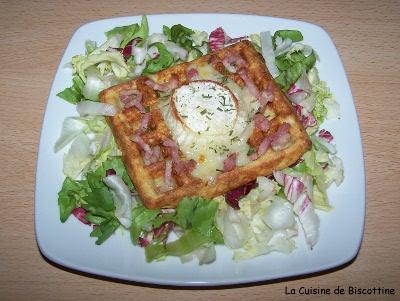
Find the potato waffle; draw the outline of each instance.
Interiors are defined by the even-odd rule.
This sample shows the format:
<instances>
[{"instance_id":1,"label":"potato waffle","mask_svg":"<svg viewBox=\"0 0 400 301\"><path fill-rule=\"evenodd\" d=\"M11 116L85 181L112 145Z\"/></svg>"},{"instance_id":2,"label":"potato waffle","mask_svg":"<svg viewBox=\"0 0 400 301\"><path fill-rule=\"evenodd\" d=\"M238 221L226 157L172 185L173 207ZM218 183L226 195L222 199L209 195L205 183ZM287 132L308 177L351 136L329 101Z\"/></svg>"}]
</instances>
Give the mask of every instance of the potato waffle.
<instances>
[{"instance_id":1,"label":"potato waffle","mask_svg":"<svg viewBox=\"0 0 400 301\"><path fill-rule=\"evenodd\" d=\"M283 169L295 163L311 145L309 138L286 96L278 87L267 70L263 59L248 40L240 42L199 58L193 61L176 65L148 77L142 76L122 84L114 86L103 91L100 96L101 102L112 104L121 110L114 117L107 117L107 121L111 128L116 141L122 153L122 157L127 170L145 206L149 208L174 208L184 196L190 196L215 197L254 180L259 176L265 176L270 174L275 170ZM178 78L178 88L190 82L188 69L205 64L211 65L223 78L228 78L241 87L245 86L245 81L237 73L229 72L223 62L225 57L233 54L238 55L245 60L248 67L248 75L259 91L268 90L272 95L272 99L260 112L269 116L269 127L267 131L263 131L255 126L247 142L249 146L256 149L266 137L274 135L279 127L284 123L290 124L289 132L291 141L289 146L280 150L274 150L270 148L256 159L243 166L237 166L231 171L219 172L212 183L194 176L189 172L178 173L174 168L172 175L175 187L166 191L162 188L165 183L166 161L171 159L171 149L165 145L165 141L173 138L171 130L167 125L159 108L160 99L166 96L150 87L146 82L150 78L157 83L167 83L173 76ZM146 111L150 112L150 119L147 129L141 136L144 142L151 147L160 146L162 157L156 162L147 165L143 150L132 138L140 127L143 114L134 106L126 108L120 99L120 92L133 89L139 91L143 96L141 102ZM180 150L179 155L182 160L187 160Z\"/></svg>"}]
</instances>

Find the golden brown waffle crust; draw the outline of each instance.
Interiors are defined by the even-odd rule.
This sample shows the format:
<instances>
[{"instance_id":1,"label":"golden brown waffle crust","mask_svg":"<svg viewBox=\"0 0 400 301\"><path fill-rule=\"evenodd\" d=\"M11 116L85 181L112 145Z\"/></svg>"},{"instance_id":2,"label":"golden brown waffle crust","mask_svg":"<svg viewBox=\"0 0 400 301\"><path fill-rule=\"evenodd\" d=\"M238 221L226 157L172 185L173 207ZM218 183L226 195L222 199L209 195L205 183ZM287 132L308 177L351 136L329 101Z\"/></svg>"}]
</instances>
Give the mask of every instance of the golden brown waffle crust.
<instances>
[{"instance_id":1,"label":"golden brown waffle crust","mask_svg":"<svg viewBox=\"0 0 400 301\"><path fill-rule=\"evenodd\" d=\"M276 152L270 148L267 152L257 159L244 166L237 167L232 171L220 173L213 184L209 184L198 179L169 191L162 193L158 192L153 179L163 173L163 171L153 169L144 164L139 146L131 139L140 122L140 114L133 109L124 110L119 99L119 92L128 89L137 89L143 93L143 105L150 107L151 117L157 121L153 126L154 136L153 143L157 143L167 138L171 139L171 135L157 108L157 93L143 83L148 78L143 76L122 84L111 87L103 91L100 95L101 102L115 105L121 111L112 117L107 117L107 121L112 131L117 144L122 153L122 158L127 171L135 186L146 208L175 208L180 200L186 196L199 196L209 198L216 197L256 179L257 177L270 175L273 171L285 168L293 164L312 146L307 134L297 117L290 102L273 80L266 67L263 59L249 41L242 41L190 62L180 64L161 71L151 76L157 83L167 82L173 74L179 76L179 86L188 83L187 70L190 67L209 62L212 55L222 60L228 53L235 53L240 55L247 61L249 74L260 91L266 89L269 85L273 86L274 99L267 107L275 112L273 123L278 124L285 122L291 125L289 132L293 143L285 149ZM261 139L255 134L251 138L253 142ZM229 77L240 82L235 74L230 74Z\"/></svg>"}]
</instances>

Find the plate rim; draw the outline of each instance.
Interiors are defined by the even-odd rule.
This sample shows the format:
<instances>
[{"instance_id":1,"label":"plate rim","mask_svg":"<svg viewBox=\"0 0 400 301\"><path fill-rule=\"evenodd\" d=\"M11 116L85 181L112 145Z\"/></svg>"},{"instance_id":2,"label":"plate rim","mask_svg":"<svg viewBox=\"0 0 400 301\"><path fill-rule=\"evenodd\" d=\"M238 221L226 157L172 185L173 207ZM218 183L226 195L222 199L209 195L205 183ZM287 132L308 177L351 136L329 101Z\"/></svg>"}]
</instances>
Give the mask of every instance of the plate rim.
<instances>
[{"instance_id":1,"label":"plate rim","mask_svg":"<svg viewBox=\"0 0 400 301\"><path fill-rule=\"evenodd\" d=\"M123 21L130 18L140 18L142 15L130 15L94 20L80 25L73 31L61 57L50 87L44 112L42 119L42 123L39 140L35 174L34 215L34 220L35 236L38 248L42 255L51 261L61 266L77 271L83 272L92 275L98 275L115 279L148 284L152 284L164 286L219 286L263 282L268 282L272 280L296 277L302 275L308 275L340 267L345 265L355 259L360 250L364 237L366 210L366 181L364 152L360 127L359 119L349 81L341 58L337 48L329 33L320 25L300 20L272 16L232 13L162 13L160 14L146 14L147 17L165 17L170 18L174 16L189 16L193 15L200 16L241 17L256 18L297 23L301 23L314 28L322 32L331 41L340 63L344 77L351 100L352 108L355 114L355 121L357 136L357 143L360 147L362 167L362 194L360 197L362 204L360 214L362 218L360 232L357 236L358 240L352 252L337 261L314 268L309 269L296 272L281 273L278 275L270 277L260 276L237 279L238 280L198 281L189 281L185 282L178 280L173 280L147 277L138 275L128 278L113 272L100 270L90 267L77 265L65 259L60 258L47 249L43 238L41 238L41 232L38 226L39 215L38 212L38 203L40 198L38 190L39 174L40 163L42 159L42 149L45 147L43 134L45 126L46 117L49 112L49 105L54 87L54 83L58 74L63 67L61 63L65 56L65 53L74 39L77 33L87 27L96 23L101 23L120 20Z\"/></svg>"}]
</instances>

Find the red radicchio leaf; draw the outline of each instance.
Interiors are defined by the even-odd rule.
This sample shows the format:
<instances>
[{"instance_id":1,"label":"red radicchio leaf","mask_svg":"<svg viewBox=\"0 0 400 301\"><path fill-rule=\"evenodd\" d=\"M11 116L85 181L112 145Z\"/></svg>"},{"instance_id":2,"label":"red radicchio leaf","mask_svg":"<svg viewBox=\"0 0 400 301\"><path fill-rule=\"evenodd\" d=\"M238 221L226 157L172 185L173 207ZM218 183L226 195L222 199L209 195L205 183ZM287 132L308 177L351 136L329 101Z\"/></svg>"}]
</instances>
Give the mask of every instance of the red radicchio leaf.
<instances>
[{"instance_id":1,"label":"red radicchio leaf","mask_svg":"<svg viewBox=\"0 0 400 301\"><path fill-rule=\"evenodd\" d=\"M172 222L164 222L160 227L153 229L154 237L154 238L158 238L162 236L162 235L166 235L173 229L174 225L174 223Z\"/></svg>"},{"instance_id":2,"label":"red radicchio leaf","mask_svg":"<svg viewBox=\"0 0 400 301\"><path fill-rule=\"evenodd\" d=\"M322 138L328 142L329 144L333 139L333 135L328 131L324 129L321 129L318 134L318 136Z\"/></svg>"},{"instance_id":3,"label":"red radicchio leaf","mask_svg":"<svg viewBox=\"0 0 400 301\"><path fill-rule=\"evenodd\" d=\"M112 48L120 52L123 56L126 61L132 54L132 48L137 45L137 44L141 42L142 39L140 38L136 38L131 41L123 48Z\"/></svg>"},{"instance_id":4,"label":"red radicchio leaf","mask_svg":"<svg viewBox=\"0 0 400 301\"><path fill-rule=\"evenodd\" d=\"M91 223L85 219L87 212L84 208L80 207L76 207L78 208L73 209L72 213L78 220L87 225L91 225Z\"/></svg>"},{"instance_id":5,"label":"red radicchio leaf","mask_svg":"<svg viewBox=\"0 0 400 301\"><path fill-rule=\"evenodd\" d=\"M149 245L150 241L148 239L141 237L138 238L138 242L141 248L142 247L147 247L145 246Z\"/></svg>"},{"instance_id":6,"label":"red radicchio leaf","mask_svg":"<svg viewBox=\"0 0 400 301\"><path fill-rule=\"evenodd\" d=\"M106 176L116 175L116 171L115 170L111 168L111 169L106 170Z\"/></svg>"},{"instance_id":7,"label":"red radicchio leaf","mask_svg":"<svg viewBox=\"0 0 400 301\"><path fill-rule=\"evenodd\" d=\"M247 195L252 189L256 187L256 181L252 181L242 186L227 192L225 195L225 199L228 205L235 209L240 209L239 204L239 200L243 197Z\"/></svg>"}]
</instances>

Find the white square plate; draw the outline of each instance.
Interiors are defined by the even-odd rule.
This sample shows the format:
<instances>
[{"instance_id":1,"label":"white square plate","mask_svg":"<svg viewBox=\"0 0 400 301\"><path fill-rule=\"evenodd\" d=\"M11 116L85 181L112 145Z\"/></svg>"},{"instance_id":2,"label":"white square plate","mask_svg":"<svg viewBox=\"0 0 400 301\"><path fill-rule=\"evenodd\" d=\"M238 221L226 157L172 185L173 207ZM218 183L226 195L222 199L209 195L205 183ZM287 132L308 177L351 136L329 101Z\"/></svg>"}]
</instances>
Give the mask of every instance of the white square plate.
<instances>
[{"instance_id":1,"label":"white square plate","mask_svg":"<svg viewBox=\"0 0 400 301\"><path fill-rule=\"evenodd\" d=\"M89 237L91 228L70 217L65 224L60 223L57 195L64 178L62 171L62 152L54 155L53 146L60 132L63 119L68 116L77 115L75 107L55 96L59 92L71 84L71 71L64 68L73 55L84 53L84 42L88 39L101 42L105 40L104 32L114 27L140 22L140 16L117 18L97 21L82 26L74 33L58 68L50 93L44 119L40 142L36 179L35 210L35 224L37 241L40 249L44 256L61 265L84 272L116 278L147 283L173 285L219 285L254 282L311 273L342 265L355 257L359 249L363 234L365 207L365 181L362 148L359 127L352 96L347 78L337 51L330 37L321 27L300 21L259 16L219 14L178 14L174 15L148 15L150 32L162 32L162 26L180 23L190 28L209 32L221 25L232 38L266 30L293 29L301 30L305 39L304 43L312 46L319 55L318 67L321 79L326 81L340 105L342 117L340 121L326 122L323 127L330 130L334 135L338 153L344 162L345 172L345 180L339 188L333 187L329 190L330 201L335 209L328 213L318 212L321 220L319 241L312 251L308 249L301 235L297 240L297 249L289 255L274 253L238 263L232 260L232 252L223 246L217 247L217 259L213 264L200 266L195 261L183 264L176 258L169 258L164 262L146 263L143 249L133 246L128 233L119 231L101 246L95 245L94 239Z\"/></svg>"}]
</instances>

